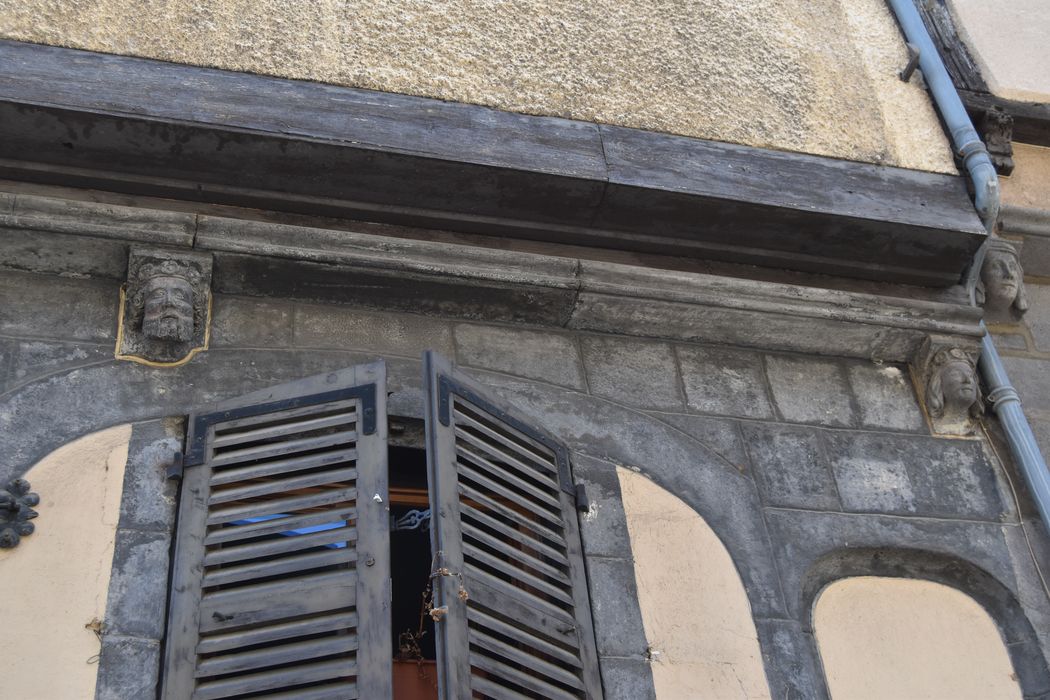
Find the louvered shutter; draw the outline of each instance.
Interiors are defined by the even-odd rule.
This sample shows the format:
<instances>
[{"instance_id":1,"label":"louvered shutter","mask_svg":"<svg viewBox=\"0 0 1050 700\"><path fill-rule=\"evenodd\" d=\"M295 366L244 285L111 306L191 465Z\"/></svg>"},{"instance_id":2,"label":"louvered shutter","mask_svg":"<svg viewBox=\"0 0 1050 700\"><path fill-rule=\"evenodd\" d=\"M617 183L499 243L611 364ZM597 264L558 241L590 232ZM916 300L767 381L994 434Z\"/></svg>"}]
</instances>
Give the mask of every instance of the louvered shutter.
<instances>
[{"instance_id":1,"label":"louvered shutter","mask_svg":"<svg viewBox=\"0 0 1050 700\"><path fill-rule=\"evenodd\" d=\"M308 700L385 699L391 698L390 576L384 364L377 363L320 375L251 394L190 418L178 521L162 694L164 700L255 698Z\"/></svg>"},{"instance_id":2,"label":"louvered shutter","mask_svg":"<svg viewBox=\"0 0 1050 700\"><path fill-rule=\"evenodd\" d=\"M567 450L554 439L517 416L432 352L425 356L427 403L427 436L433 548L435 553L434 600L440 688L443 700L474 698L602 698L575 501Z\"/></svg>"}]
</instances>

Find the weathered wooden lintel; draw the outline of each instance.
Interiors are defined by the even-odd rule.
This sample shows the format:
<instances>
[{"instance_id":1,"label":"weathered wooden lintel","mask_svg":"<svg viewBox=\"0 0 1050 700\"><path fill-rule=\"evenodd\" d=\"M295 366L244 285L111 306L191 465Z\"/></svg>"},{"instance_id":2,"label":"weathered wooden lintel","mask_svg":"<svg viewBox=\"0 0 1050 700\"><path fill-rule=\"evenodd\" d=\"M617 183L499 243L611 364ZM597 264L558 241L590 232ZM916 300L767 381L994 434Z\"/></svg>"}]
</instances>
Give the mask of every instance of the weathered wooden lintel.
<instances>
[{"instance_id":1,"label":"weathered wooden lintel","mask_svg":"<svg viewBox=\"0 0 1050 700\"><path fill-rule=\"evenodd\" d=\"M551 118L512 114L477 106L5 41L0 42L0 117L6 133L0 145L0 177L318 215L348 217L469 232L739 262L859 278L942 286L956 283L984 235L960 178Z\"/></svg>"}]
</instances>

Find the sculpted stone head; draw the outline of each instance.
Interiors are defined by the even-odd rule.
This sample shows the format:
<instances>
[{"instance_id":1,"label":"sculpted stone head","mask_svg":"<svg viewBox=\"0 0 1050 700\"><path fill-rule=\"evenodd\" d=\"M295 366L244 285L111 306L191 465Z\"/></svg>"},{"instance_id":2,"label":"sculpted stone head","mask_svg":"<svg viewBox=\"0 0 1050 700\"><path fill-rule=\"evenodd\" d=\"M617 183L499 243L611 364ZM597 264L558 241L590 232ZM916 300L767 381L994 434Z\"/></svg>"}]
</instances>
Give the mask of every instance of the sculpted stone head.
<instances>
[{"instance_id":1,"label":"sculpted stone head","mask_svg":"<svg viewBox=\"0 0 1050 700\"><path fill-rule=\"evenodd\" d=\"M117 356L121 358L152 363L170 364L184 361L207 344L207 329L209 320L211 260L210 255L189 251L140 248L133 248L129 259L120 337Z\"/></svg>"},{"instance_id":2,"label":"sculpted stone head","mask_svg":"<svg viewBox=\"0 0 1050 700\"><path fill-rule=\"evenodd\" d=\"M142 332L148 337L164 341L187 342L192 339L194 331L194 291L189 280L181 276L159 274L146 280L143 292L143 307Z\"/></svg>"},{"instance_id":3,"label":"sculpted stone head","mask_svg":"<svg viewBox=\"0 0 1050 700\"><path fill-rule=\"evenodd\" d=\"M975 418L983 414L983 405L975 366L970 358L958 348L939 351L933 359L927 391L927 407L931 416L935 418L956 417L964 420L968 417Z\"/></svg>"},{"instance_id":4,"label":"sculpted stone head","mask_svg":"<svg viewBox=\"0 0 1050 700\"><path fill-rule=\"evenodd\" d=\"M1021 313L1028 309L1028 302L1023 283L1023 274L1017 250L1012 244L997 238L990 243L981 271L978 299L988 309L995 311L1004 311L1012 308Z\"/></svg>"}]
</instances>

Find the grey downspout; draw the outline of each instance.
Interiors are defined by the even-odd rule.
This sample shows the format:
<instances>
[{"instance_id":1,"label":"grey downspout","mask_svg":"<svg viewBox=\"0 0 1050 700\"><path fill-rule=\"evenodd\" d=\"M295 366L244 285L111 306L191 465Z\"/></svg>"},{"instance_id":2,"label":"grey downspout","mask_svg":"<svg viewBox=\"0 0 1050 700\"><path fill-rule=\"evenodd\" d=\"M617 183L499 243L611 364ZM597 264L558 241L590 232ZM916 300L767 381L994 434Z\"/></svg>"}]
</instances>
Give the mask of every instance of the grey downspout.
<instances>
[{"instance_id":1,"label":"grey downspout","mask_svg":"<svg viewBox=\"0 0 1050 700\"><path fill-rule=\"evenodd\" d=\"M975 187L975 207L990 236L994 234L1000 206L1000 195L998 177L985 147L976 131L934 44L912 0L888 0L907 39L919 52L919 65L936 106L949 130L954 147L962 159ZM1013 457L1021 470L1037 505L1044 527L1050 529L1050 473L1021 407L1019 395L1009 380L1005 368L982 320L981 328L984 332L979 368L989 390L988 397L1004 429ZM975 290L986 250L987 241L976 254L966 277L966 281L971 303L975 305Z\"/></svg>"}]
</instances>

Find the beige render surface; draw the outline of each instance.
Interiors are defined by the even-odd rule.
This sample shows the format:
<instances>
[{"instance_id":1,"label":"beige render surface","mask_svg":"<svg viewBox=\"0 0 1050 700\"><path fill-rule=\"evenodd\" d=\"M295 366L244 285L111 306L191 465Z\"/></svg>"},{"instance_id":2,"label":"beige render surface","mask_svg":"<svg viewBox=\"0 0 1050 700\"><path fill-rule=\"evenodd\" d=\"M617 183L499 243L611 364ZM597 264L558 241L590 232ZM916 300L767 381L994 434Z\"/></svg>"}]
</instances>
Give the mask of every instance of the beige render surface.
<instances>
[{"instance_id":1,"label":"beige render surface","mask_svg":"<svg viewBox=\"0 0 1050 700\"><path fill-rule=\"evenodd\" d=\"M865 700L904 698L911 700L1019 700L1022 696L1008 654L993 620L975 601L956 589L924 580L867 577L843 579L828 586L819 596L814 609L814 629L832 699Z\"/></svg>"},{"instance_id":2,"label":"beige render surface","mask_svg":"<svg viewBox=\"0 0 1050 700\"><path fill-rule=\"evenodd\" d=\"M0 36L11 39L474 103L515 112L558 116L770 148L954 174L949 146L920 82L902 83L896 73L906 61L905 46L884 0L656 0L534 0L530 2L458 0L215 0L0 0Z\"/></svg>"},{"instance_id":3,"label":"beige render surface","mask_svg":"<svg viewBox=\"0 0 1050 700\"><path fill-rule=\"evenodd\" d=\"M1050 4L1046 0L950 0L949 4L955 16L958 30L977 60L984 78L992 92L1004 98L1025 101L1049 102L1050 97Z\"/></svg>"},{"instance_id":4,"label":"beige render surface","mask_svg":"<svg viewBox=\"0 0 1050 700\"><path fill-rule=\"evenodd\" d=\"M0 617L5 631L0 637L0 665L3 669L2 696L27 700L45 700L94 698L97 668L94 659L101 649L97 636L84 625L104 618L131 426L123 425L88 435L58 449L36 464L25 476L41 499L35 532L14 549L0 551Z\"/></svg>"},{"instance_id":5,"label":"beige render surface","mask_svg":"<svg viewBox=\"0 0 1050 700\"><path fill-rule=\"evenodd\" d=\"M684 502L637 472L617 468L633 555L639 602L646 636L655 658L651 666L657 697L663 700L689 698L764 699L770 696L747 594L729 554L705 521Z\"/></svg>"},{"instance_id":6,"label":"beige render surface","mask_svg":"<svg viewBox=\"0 0 1050 700\"><path fill-rule=\"evenodd\" d=\"M1002 203L1009 205L1034 209L1050 209L1050 148L1018 143L1013 143L1015 168L1010 177L1000 177Z\"/></svg>"}]
</instances>

